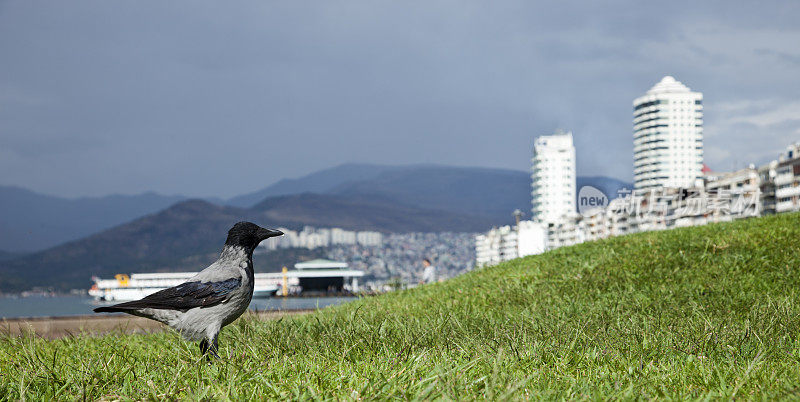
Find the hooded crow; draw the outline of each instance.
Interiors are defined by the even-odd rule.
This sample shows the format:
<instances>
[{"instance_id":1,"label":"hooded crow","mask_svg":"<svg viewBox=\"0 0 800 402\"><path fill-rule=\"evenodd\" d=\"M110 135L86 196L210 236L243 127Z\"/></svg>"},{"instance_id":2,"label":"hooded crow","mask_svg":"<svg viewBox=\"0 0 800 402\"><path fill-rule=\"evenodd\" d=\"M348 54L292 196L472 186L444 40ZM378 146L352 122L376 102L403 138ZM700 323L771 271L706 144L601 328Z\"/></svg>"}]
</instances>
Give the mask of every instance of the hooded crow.
<instances>
[{"instance_id":1,"label":"hooded crow","mask_svg":"<svg viewBox=\"0 0 800 402\"><path fill-rule=\"evenodd\" d=\"M253 252L260 242L268 238L282 235L282 231L266 229L249 222L238 222L229 230L227 239L218 260L184 283L152 294L142 299L94 309L95 312L122 312L155 320L163 323L178 331L187 340L200 341L201 352L218 358L218 334L222 327L231 323L247 310L252 298L254 287L254 273L252 257Z\"/></svg>"}]
</instances>

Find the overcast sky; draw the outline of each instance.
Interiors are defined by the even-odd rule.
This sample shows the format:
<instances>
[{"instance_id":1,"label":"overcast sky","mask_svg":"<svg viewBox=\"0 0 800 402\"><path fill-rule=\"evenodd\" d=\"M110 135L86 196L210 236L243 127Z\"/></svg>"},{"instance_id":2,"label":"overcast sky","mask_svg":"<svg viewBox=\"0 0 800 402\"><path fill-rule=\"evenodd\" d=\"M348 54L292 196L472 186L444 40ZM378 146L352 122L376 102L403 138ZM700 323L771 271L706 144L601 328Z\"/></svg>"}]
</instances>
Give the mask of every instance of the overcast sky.
<instances>
[{"instance_id":1,"label":"overcast sky","mask_svg":"<svg viewBox=\"0 0 800 402\"><path fill-rule=\"evenodd\" d=\"M298 176L346 162L393 164L426 163L528 169L533 138L561 128L575 132L579 175L605 175L632 180L632 102L668 73L705 97L705 162L716 171L775 158L788 144L800 139L800 1L775 2L691 1L632 2L434 1L405 2L355 1L214 2L0 1L0 184L23 186L40 192L70 196L144 192L226 197L258 189L281 178Z\"/></svg>"}]
</instances>

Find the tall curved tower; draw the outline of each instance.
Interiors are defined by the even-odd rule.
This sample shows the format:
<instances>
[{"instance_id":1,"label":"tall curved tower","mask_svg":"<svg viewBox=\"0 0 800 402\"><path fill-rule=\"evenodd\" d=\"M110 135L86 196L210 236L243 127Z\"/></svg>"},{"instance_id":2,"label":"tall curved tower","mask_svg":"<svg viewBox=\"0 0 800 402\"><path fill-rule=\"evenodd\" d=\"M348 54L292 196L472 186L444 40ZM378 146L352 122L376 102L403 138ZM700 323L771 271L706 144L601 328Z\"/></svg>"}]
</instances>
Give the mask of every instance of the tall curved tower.
<instances>
[{"instance_id":1,"label":"tall curved tower","mask_svg":"<svg viewBox=\"0 0 800 402\"><path fill-rule=\"evenodd\" d=\"M634 188L639 191L648 190L660 187L683 188L692 187L702 174L703 160L703 150L702 93L694 92L671 76L666 76L644 95L633 101L634 117L633 122L634 144Z\"/></svg>"}]
</instances>

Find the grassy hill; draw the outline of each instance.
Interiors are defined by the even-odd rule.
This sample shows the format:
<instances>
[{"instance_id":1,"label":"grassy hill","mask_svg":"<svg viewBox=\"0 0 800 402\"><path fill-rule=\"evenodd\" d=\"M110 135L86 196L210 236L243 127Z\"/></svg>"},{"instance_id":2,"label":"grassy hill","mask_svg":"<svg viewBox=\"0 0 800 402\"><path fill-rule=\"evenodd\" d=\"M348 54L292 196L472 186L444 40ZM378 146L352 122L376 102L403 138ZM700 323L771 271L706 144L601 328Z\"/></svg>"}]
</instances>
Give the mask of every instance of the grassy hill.
<instances>
[{"instance_id":1,"label":"grassy hill","mask_svg":"<svg viewBox=\"0 0 800 402\"><path fill-rule=\"evenodd\" d=\"M301 317L263 322L243 318L224 330L220 336L222 360L210 366L199 358L196 345L181 341L176 334L78 336L52 342L33 337L0 339L0 399L153 398L313 398L320 399L381 398L519 399L528 398L568 399L649 398L798 398L800 385L800 213L701 227L638 234L568 247L472 272L446 282L362 300Z\"/></svg>"}]
</instances>

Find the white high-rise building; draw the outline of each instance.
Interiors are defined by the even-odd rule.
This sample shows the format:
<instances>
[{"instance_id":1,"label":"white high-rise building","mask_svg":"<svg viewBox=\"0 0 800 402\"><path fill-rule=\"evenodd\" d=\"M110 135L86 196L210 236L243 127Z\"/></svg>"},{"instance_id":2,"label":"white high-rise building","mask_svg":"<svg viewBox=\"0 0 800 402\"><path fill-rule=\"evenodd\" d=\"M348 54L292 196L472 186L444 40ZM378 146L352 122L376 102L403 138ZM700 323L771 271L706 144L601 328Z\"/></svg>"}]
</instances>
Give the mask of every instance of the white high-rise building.
<instances>
[{"instance_id":1,"label":"white high-rise building","mask_svg":"<svg viewBox=\"0 0 800 402\"><path fill-rule=\"evenodd\" d=\"M671 76L666 76L644 95L633 101L634 113L634 186L636 190L647 190L659 187L684 188L693 187L698 179L702 177L703 153L702 93L694 92Z\"/></svg>"},{"instance_id":2,"label":"white high-rise building","mask_svg":"<svg viewBox=\"0 0 800 402\"><path fill-rule=\"evenodd\" d=\"M536 139L533 147L532 170L532 220L547 224L558 222L565 216L575 215L576 209L576 156L571 132L567 133L560 132L553 135L541 136Z\"/></svg>"}]
</instances>

